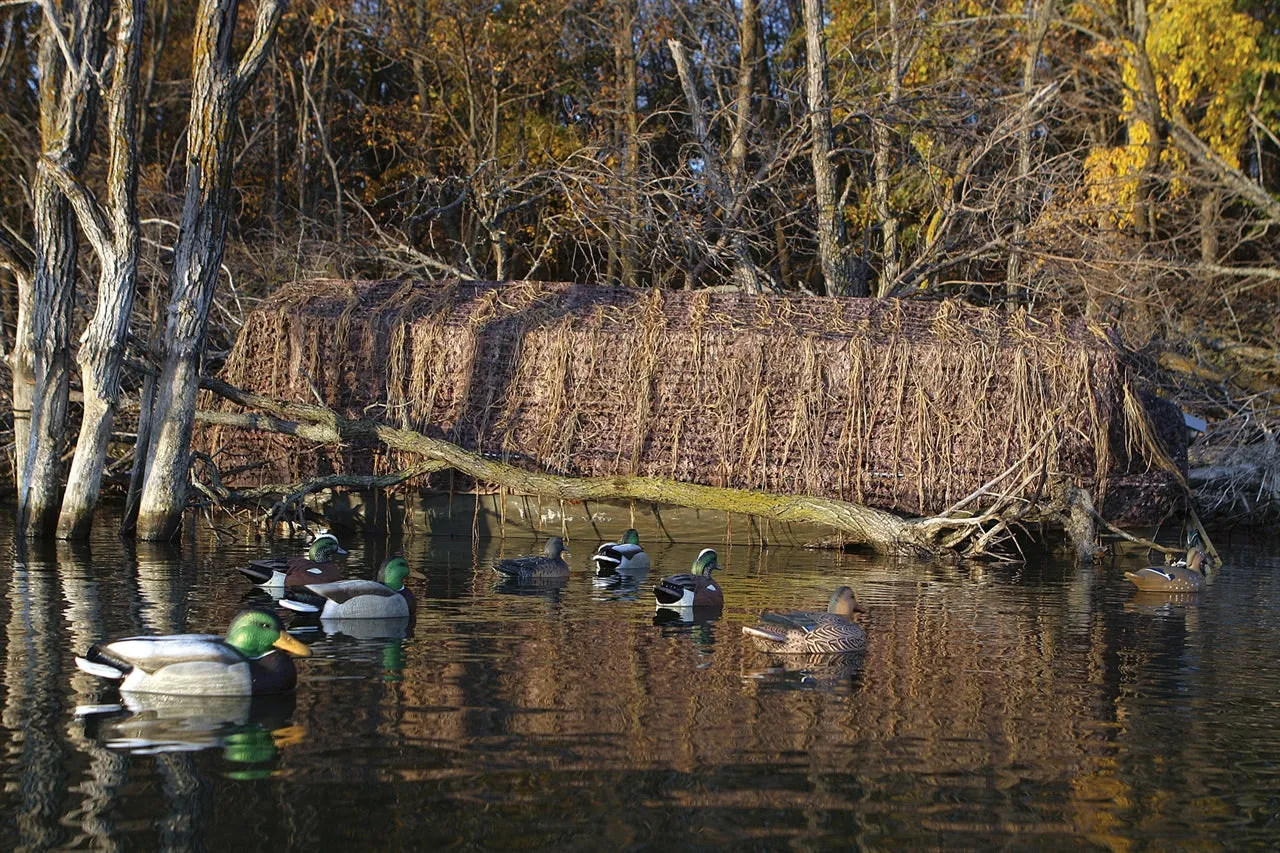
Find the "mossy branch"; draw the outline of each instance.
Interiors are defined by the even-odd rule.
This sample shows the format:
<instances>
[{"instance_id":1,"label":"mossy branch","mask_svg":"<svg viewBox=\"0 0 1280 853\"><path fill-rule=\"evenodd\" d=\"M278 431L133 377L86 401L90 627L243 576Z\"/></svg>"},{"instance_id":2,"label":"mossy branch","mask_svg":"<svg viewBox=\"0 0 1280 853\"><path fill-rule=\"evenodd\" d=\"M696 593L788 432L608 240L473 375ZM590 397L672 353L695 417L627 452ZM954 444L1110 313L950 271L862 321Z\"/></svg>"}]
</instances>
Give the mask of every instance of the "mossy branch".
<instances>
[{"instance_id":1,"label":"mossy branch","mask_svg":"<svg viewBox=\"0 0 1280 853\"><path fill-rule=\"evenodd\" d=\"M882 553L928 554L947 549L936 544L941 528L952 526L938 519L904 519L891 513L849 502L813 496L787 495L702 485L646 476L629 476L576 478L523 469L409 429L394 427L364 419L347 419L325 406L283 401L250 392L209 377L201 382L206 389L255 413L201 413L201 420L222 425L285 434L319 442L336 443L354 439L377 440L392 449L438 461L474 479L514 491L573 501L627 499L748 514L784 522L804 522L824 525L840 531ZM959 519L954 524L972 526L973 520Z\"/></svg>"}]
</instances>

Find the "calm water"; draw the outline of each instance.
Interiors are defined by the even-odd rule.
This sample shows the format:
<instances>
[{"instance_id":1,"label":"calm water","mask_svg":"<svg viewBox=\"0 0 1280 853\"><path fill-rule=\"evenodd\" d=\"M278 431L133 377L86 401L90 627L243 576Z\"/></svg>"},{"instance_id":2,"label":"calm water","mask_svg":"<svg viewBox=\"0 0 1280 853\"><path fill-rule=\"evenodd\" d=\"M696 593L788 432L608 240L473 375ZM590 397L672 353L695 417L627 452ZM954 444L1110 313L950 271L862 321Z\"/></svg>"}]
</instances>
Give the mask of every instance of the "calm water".
<instances>
[{"instance_id":1,"label":"calm water","mask_svg":"<svg viewBox=\"0 0 1280 853\"><path fill-rule=\"evenodd\" d=\"M1188 604L1137 598L1114 564L1083 571L1066 564L959 569L782 548L722 547L727 607L713 622L656 624L647 585L599 588L585 570L594 542L572 542L574 575L560 587L513 589L496 585L489 560L534 550L533 542L414 537L401 546L429 580L417 582L420 609L411 637L331 625L299 634L312 648L295 695L268 702L175 702L79 718L76 706L117 704L119 693L74 669L71 655L95 639L144 632L221 631L238 608L271 602L230 568L247 558L300 545L217 544L202 534L181 548L127 547L109 535L82 547L50 546L0 564L4 785L0 800L0 849L546 849L993 849L1277 849L1280 828L1280 549L1237 540L1209 590ZM851 584L870 607L867 657L833 665L783 666L745 645L739 629L762 607L820 606L840 582ZM388 543L350 540L352 574L370 575ZM697 546L656 547L654 574L688 567ZM6 525L0 547L14 554Z\"/></svg>"}]
</instances>

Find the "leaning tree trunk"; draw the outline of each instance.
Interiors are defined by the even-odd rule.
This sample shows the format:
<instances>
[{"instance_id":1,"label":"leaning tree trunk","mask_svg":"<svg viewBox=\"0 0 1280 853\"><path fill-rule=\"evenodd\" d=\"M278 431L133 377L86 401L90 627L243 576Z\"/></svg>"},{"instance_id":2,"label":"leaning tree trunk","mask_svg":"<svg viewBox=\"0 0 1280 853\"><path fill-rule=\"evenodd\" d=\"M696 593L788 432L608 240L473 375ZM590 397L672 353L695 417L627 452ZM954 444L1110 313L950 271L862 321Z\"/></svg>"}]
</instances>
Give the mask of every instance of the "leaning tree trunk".
<instances>
[{"instance_id":1,"label":"leaning tree trunk","mask_svg":"<svg viewBox=\"0 0 1280 853\"><path fill-rule=\"evenodd\" d=\"M811 162L813 170L818 219L818 247L827 294L840 295L867 296L866 288L855 281L850 261L847 231L839 204L835 167L831 161L832 132L822 0L803 0L806 41L807 85L806 89L811 133Z\"/></svg>"},{"instance_id":2,"label":"leaning tree trunk","mask_svg":"<svg viewBox=\"0 0 1280 853\"><path fill-rule=\"evenodd\" d=\"M55 173L100 261L96 311L82 338L78 357L83 387L83 418L58 522L57 535L61 538L86 538L91 529L119 397L121 367L135 291L140 245L137 205L137 133L141 50L135 48L141 42L146 0L119 0L112 85L107 97L109 152L107 180L107 208L104 212L82 183L66 172Z\"/></svg>"},{"instance_id":3,"label":"leaning tree trunk","mask_svg":"<svg viewBox=\"0 0 1280 853\"><path fill-rule=\"evenodd\" d=\"M760 272L751 259L747 241L736 221L737 203L722 166L720 153L713 144L685 47L677 40L667 40L689 108L690 118L705 166L705 177L709 195L717 201L721 214L721 228L734 256L734 279L741 289L749 293L762 293L763 287Z\"/></svg>"},{"instance_id":4,"label":"leaning tree trunk","mask_svg":"<svg viewBox=\"0 0 1280 853\"><path fill-rule=\"evenodd\" d=\"M30 294L19 294L19 324L14 356L14 422L29 416L26 444L16 446L19 532L28 537L40 537L52 530L58 508L61 454L64 440L70 376L70 335L76 271L77 238L74 215L54 176L55 170L77 175L83 168L89 152L98 99L96 82L104 49L105 0L68 1L59 8L47 3L39 59L42 155L32 187L35 237L35 261ZM69 25L70 38L63 30L64 18Z\"/></svg>"},{"instance_id":5,"label":"leaning tree trunk","mask_svg":"<svg viewBox=\"0 0 1280 853\"><path fill-rule=\"evenodd\" d=\"M238 64L233 65L231 50L237 15L238 0L201 0L197 11L193 41L192 97L187 130L187 186L171 275L172 291L162 349L162 364L156 384L137 530L142 539L170 539L178 530L186 498L190 441L209 310L213 298L225 242L233 159L232 140L237 105L258 72L275 37L286 0L260 0L253 38Z\"/></svg>"}]
</instances>

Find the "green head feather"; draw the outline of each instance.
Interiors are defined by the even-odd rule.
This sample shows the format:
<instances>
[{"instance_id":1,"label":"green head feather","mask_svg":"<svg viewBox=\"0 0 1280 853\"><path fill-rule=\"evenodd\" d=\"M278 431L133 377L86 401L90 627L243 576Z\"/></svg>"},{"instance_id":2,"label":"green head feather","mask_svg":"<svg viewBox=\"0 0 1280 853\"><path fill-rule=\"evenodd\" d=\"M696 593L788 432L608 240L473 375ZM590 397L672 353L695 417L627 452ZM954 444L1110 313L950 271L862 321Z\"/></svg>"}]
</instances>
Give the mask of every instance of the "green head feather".
<instances>
[{"instance_id":1,"label":"green head feather","mask_svg":"<svg viewBox=\"0 0 1280 853\"><path fill-rule=\"evenodd\" d=\"M640 545L640 542L638 532L634 529L628 529L623 536L620 544Z\"/></svg>"},{"instance_id":2,"label":"green head feather","mask_svg":"<svg viewBox=\"0 0 1280 853\"><path fill-rule=\"evenodd\" d=\"M308 548L308 558L314 562L321 563L330 562L338 557L348 554L345 550L341 548L337 539L333 534L325 532L318 535Z\"/></svg>"},{"instance_id":3,"label":"green head feather","mask_svg":"<svg viewBox=\"0 0 1280 853\"><path fill-rule=\"evenodd\" d=\"M693 563L692 570L694 574L701 574L705 576L710 577L713 571L719 568L716 552L712 549L704 549L698 556Z\"/></svg>"},{"instance_id":4,"label":"green head feather","mask_svg":"<svg viewBox=\"0 0 1280 853\"><path fill-rule=\"evenodd\" d=\"M274 614L260 610L249 610L240 613L233 620L227 632L226 642L250 658L256 658L268 652L284 631L282 624Z\"/></svg>"},{"instance_id":5,"label":"green head feather","mask_svg":"<svg viewBox=\"0 0 1280 853\"><path fill-rule=\"evenodd\" d=\"M411 570L405 558L399 555L386 558L379 571L378 580L391 589L396 590L403 588L405 578L410 574Z\"/></svg>"}]
</instances>

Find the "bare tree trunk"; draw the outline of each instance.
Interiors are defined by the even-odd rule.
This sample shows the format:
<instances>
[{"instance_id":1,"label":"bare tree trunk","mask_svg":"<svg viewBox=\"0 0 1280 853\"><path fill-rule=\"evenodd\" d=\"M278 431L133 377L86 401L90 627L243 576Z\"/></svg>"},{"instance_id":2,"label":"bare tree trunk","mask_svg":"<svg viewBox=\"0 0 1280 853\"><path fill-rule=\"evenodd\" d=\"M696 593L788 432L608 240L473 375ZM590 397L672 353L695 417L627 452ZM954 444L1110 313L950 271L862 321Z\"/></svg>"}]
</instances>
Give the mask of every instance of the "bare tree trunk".
<instances>
[{"instance_id":1,"label":"bare tree trunk","mask_svg":"<svg viewBox=\"0 0 1280 853\"><path fill-rule=\"evenodd\" d=\"M100 209L97 201L73 175L59 171L55 176L71 204L100 261L96 311L83 336L78 357L83 389L83 416L56 532L60 538L86 538L91 529L119 397L121 368L135 291L140 243L137 203L138 163L138 109L142 27L145 16L145 0L118 0L112 85L107 97L109 152L107 178L107 210Z\"/></svg>"},{"instance_id":2,"label":"bare tree trunk","mask_svg":"<svg viewBox=\"0 0 1280 853\"><path fill-rule=\"evenodd\" d=\"M1201 200L1199 210L1200 248L1201 263L1209 265L1217 264L1220 252L1219 251L1218 213L1221 206L1221 191L1215 188L1206 192Z\"/></svg>"},{"instance_id":3,"label":"bare tree trunk","mask_svg":"<svg viewBox=\"0 0 1280 853\"><path fill-rule=\"evenodd\" d=\"M735 122L729 157L729 171L733 180L741 183L744 173L748 149L747 138L753 121L751 103L754 92L754 72L759 59L755 51L758 43L757 34L760 24L760 11L758 0L741 0L742 14L739 35L739 66L734 108Z\"/></svg>"},{"instance_id":4,"label":"bare tree trunk","mask_svg":"<svg viewBox=\"0 0 1280 853\"><path fill-rule=\"evenodd\" d=\"M87 0L46 7L39 61L42 153L33 186L35 238L35 260L31 294L19 299L19 327L14 356L14 396L15 420L24 408L30 416L27 444L17 448L18 526L23 535L36 538L52 531L56 517L70 378L70 335L76 273L77 236L74 213L54 178L54 170L78 175L87 159L98 102L96 78L102 63L106 0Z\"/></svg>"},{"instance_id":5,"label":"bare tree trunk","mask_svg":"<svg viewBox=\"0 0 1280 853\"><path fill-rule=\"evenodd\" d=\"M883 298L891 292L901 272L898 242L898 222L891 209L889 184L892 153L892 135L890 131L889 120L901 101L902 55L900 24L897 0L888 0L890 51L890 64L886 84L887 99L884 114L873 119L874 155L874 199L877 216L880 222L882 241L882 264L876 294Z\"/></svg>"},{"instance_id":6,"label":"bare tree trunk","mask_svg":"<svg viewBox=\"0 0 1280 853\"><path fill-rule=\"evenodd\" d=\"M171 274L171 296L152 413L151 430L137 529L140 539L170 539L178 531L186 498L190 441L209 310L214 295L225 240L233 159L232 138L237 105L261 67L275 37L286 0L260 0L253 37L238 64L232 64L232 45L238 9L237 0L201 0L196 15L193 42L193 85L187 139L187 188Z\"/></svg>"},{"instance_id":7,"label":"bare tree trunk","mask_svg":"<svg viewBox=\"0 0 1280 853\"><path fill-rule=\"evenodd\" d=\"M711 141L701 102L689 64L688 54L684 46L676 40L668 40L669 45L689 108L691 121L703 158L709 194L717 201L721 214L721 227L728 232L728 240L734 255L734 276L739 287L749 293L762 293L763 288L759 272L751 260L745 237L735 224L732 213L734 206L733 194L726 180L721 164L720 155Z\"/></svg>"},{"instance_id":8,"label":"bare tree trunk","mask_svg":"<svg viewBox=\"0 0 1280 853\"><path fill-rule=\"evenodd\" d=\"M622 154L622 169L621 182L623 195L620 220L617 225L618 280L623 287L636 287L638 268L636 226L639 216L638 203L639 119L637 105L637 64L634 41L636 7L635 0L620 0L617 7L618 20L615 35L615 71L618 81L620 103L617 135Z\"/></svg>"},{"instance_id":9,"label":"bare tree trunk","mask_svg":"<svg viewBox=\"0 0 1280 853\"><path fill-rule=\"evenodd\" d=\"M1006 273L1006 293L1010 296L1017 296L1021 290L1020 284L1022 257L1021 245L1025 237L1026 229L1030 222L1030 189L1028 185L1032 168L1032 128L1035 118L1033 113L1028 112L1021 123L1018 131L1017 217ZM1025 31L1026 49L1021 83L1024 97L1029 100L1035 93L1035 72L1050 19L1051 6L1048 0L1028 0L1028 18Z\"/></svg>"},{"instance_id":10,"label":"bare tree trunk","mask_svg":"<svg viewBox=\"0 0 1280 853\"><path fill-rule=\"evenodd\" d=\"M26 245L9 239L4 231L0 231L0 266L10 271L14 279L15 301L15 338L8 353L8 357L12 380L11 402L16 449L25 449L28 445L30 404L34 381L31 351L21 333L27 322L26 316L30 311L34 255ZM20 482L19 467L22 457L21 450L15 450L15 489Z\"/></svg>"},{"instance_id":11,"label":"bare tree trunk","mask_svg":"<svg viewBox=\"0 0 1280 853\"><path fill-rule=\"evenodd\" d=\"M842 212L839 208L835 167L831 160L832 136L822 0L803 0L803 11L805 22L807 77L806 95L808 102L811 137L811 160L814 173L815 196L818 210L818 246L827 294L867 296L866 289L855 282L850 261L847 234Z\"/></svg>"},{"instance_id":12,"label":"bare tree trunk","mask_svg":"<svg viewBox=\"0 0 1280 853\"><path fill-rule=\"evenodd\" d=\"M1154 72L1146 46L1146 38L1149 27L1147 0L1132 0L1133 56L1138 85L1138 114L1141 121L1147 125L1147 138L1144 161L1139 172L1133 207L1134 226L1149 238L1155 237L1155 211L1151 204L1160 158L1164 148L1167 129Z\"/></svg>"}]
</instances>

